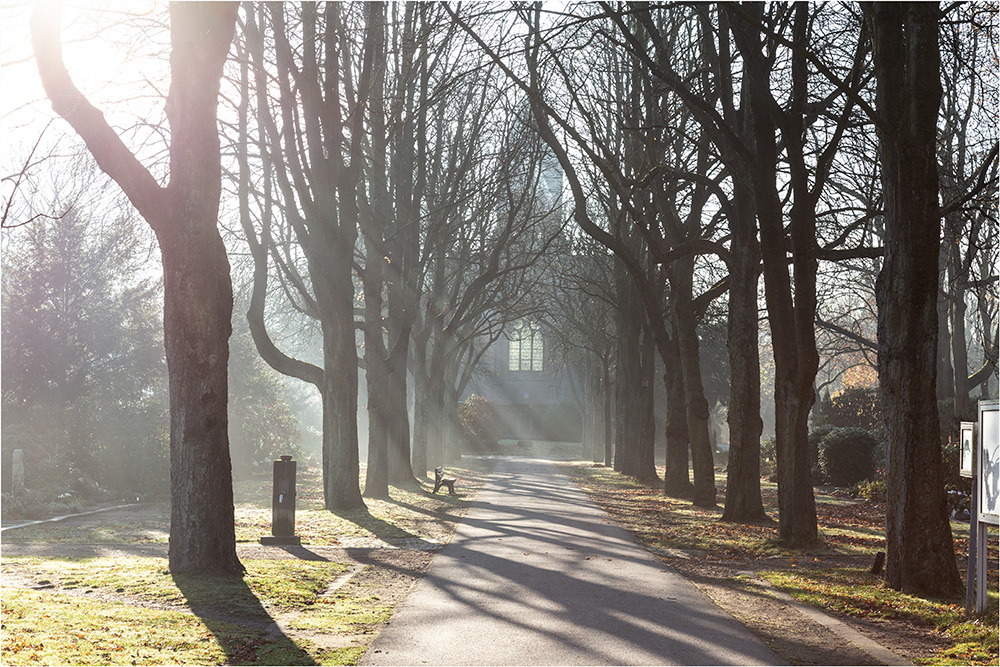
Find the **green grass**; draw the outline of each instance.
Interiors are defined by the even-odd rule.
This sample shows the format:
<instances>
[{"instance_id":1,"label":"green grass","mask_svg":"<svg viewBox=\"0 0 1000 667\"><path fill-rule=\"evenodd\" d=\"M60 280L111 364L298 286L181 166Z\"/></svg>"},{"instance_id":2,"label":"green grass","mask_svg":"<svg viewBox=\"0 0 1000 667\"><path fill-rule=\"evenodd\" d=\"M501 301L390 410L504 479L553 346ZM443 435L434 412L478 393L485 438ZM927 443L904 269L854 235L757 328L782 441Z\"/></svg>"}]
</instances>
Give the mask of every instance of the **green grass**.
<instances>
[{"instance_id":1,"label":"green grass","mask_svg":"<svg viewBox=\"0 0 1000 667\"><path fill-rule=\"evenodd\" d=\"M262 605L278 608L293 608L314 603L332 580L347 569L348 564L331 562L290 560L248 560L244 562L247 572L244 579L198 574L170 575L164 558L108 557L77 559L45 559L30 557L10 557L3 560L4 574L15 574L32 579L36 586L47 586L67 590L75 589L119 594L167 604L221 605L247 614Z\"/></svg>"},{"instance_id":2,"label":"green grass","mask_svg":"<svg viewBox=\"0 0 1000 667\"><path fill-rule=\"evenodd\" d=\"M364 586L353 581L330 595L319 598L309 613L300 616L291 621L290 627L298 630L321 631L348 635L371 632L370 628L389 620L393 609L392 605L385 604L380 597L365 590Z\"/></svg>"},{"instance_id":3,"label":"green grass","mask_svg":"<svg viewBox=\"0 0 1000 667\"><path fill-rule=\"evenodd\" d=\"M859 568L803 569L792 571L765 571L757 574L769 581L776 587L813 606L829 608L853 617L902 620L932 629L949 636L956 644L935 656L919 661L923 664L946 665L996 665L998 661L998 597L996 591L990 591L986 614L980 618L965 618L964 600L950 599L929 599L892 590L884 585L881 578Z\"/></svg>"},{"instance_id":4,"label":"green grass","mask_svg":"<svg viewBox=\"0 0 1000 667\"><path fill-rule=\"evenodd\" d=\"M4 585L2 597L0 665L72 664L77 665L132 664L307 664L352 665L358 662L371 635L392 615L393 601L380 598L379 591L393 581L367 567L356 572L348 582L331 593L327 592L352 564L309 560L242 560L248 571L243 578L202 575L170 575L165 558L139 557L46 558L7 555L1 560ZM318 470L299 471L296 529L304 544L354 546L401 545L414 538L445 543L469 498L487 474L493 462L467 458L463 468L449 467L449 473L459 476L459 498L391 487L389 501L366 499L367 511L334 514L323 509L322 484ZM81 528L50 522L5 533L4 543L163 544L168 540L169 507L147 505L135 521L94 521ZM271 529L271 481L262 479L235 484L237 541L256 542ZM266 632L276 621L284 631Z\"/></svg>"},{"instance_id":5,"label":"green grass","mask_svg":"<svg viewBox=\"0 0 1000 667\"><path fill-rule=\"evenodd\" d=\"M99 524L76 526L57 523L49 523L26 527L4 533L3 541L10 543L43 542L48 543L127 544L167 544L169 537L169 505L163 504L158 517L136 521L104 521Z\"/></svg>"},{"instance_id":6,"label":"green grass","mask_svg":"<svg viewBox=\"0 0 1000 667\"><path fill-rule=\"evenodd\" d=\"M177 610L148 609L124 604L23 589L5 591L1 602L3 641L1 656L3 665L54 665L63 664L86 665L173 664L314 664L324 658L314 646L293 642L285 636L271 637L261 630L253 630L221 622L207 622L194 615Z\"/></svg>"}]
</instances>

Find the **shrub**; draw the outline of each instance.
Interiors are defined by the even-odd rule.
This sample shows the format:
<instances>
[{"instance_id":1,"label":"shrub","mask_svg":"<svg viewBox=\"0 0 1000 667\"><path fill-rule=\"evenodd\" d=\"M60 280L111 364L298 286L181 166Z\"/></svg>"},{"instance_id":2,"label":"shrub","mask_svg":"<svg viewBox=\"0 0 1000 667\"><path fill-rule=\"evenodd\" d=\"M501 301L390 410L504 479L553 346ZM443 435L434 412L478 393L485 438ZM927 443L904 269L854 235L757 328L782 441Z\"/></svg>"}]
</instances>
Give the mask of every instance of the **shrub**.
<instances>
[{"instance_id":1,"label":"shrub","mask_svg":"<svg viewBox=\"0 0 1000 667\"><path fill-rule=\"evenodd\" d=\"M872 431L876 431L880 427L881 413L881 408L878 389L873 387L848 387L841 390L830 397L829 402L821 400L821 412L824 422L836 427L856 427Z\"/></svg>"},{"instance_id":2,"label":"shrub","mask_svg":"<svg viewBox=\"0 0 1000 667\"><path fill-rule=\"evenodd\" d=\"M499 448L498 438L499 430L499 419L493 406L483 397L476 395L472 395L459 405L458 413L463 439L470 450L480 452L496 452Z\"/></svg>"},{"instance_id":3,"label":"shrub","mask_svg":"<svg viewBox=\"0 0 1000 667\"><path fill-rule=\"evenodd\" d=\"M830 433L835 427L828 424L822 424L810 429L808 436L808 441L809 457L811 477L814 484L820 484L823 478L823 475L819 465L819 446L824 437Z\"/></svg>"},{"instance_id":4,"label":"shrub","mask_svg":"<svg viewBox=\"0 0 1000 667\"><path fill-rule=\"evenodd\" d=\"M771 435L761 440L760 445L760 472L761 476L769 481L776 481L776 445L775 436Z\"/></svg>"},{"instance_id":5,"label":"shrub","mask_svg":"<svg viewBox=\"0 0 1000 667\"><path fill-rule=\"evenodd\" d=\"M875 453L879 443L871 433L861 428L834 428L821 441L819 447L819 463L824 483L840 487L849 487L872 477L875 472Z\"/></svg>"},{"instance_id":6,"label":"shrub","mask_svg":"<svg viewBox=\"0 0 1000 667\"><path fill-rule=\"evenodd\" d=\"M860 482L851 491L852 496L879 503L884 502L886 498L886 482L884 478Z\"/></svg>"}]
</instances>

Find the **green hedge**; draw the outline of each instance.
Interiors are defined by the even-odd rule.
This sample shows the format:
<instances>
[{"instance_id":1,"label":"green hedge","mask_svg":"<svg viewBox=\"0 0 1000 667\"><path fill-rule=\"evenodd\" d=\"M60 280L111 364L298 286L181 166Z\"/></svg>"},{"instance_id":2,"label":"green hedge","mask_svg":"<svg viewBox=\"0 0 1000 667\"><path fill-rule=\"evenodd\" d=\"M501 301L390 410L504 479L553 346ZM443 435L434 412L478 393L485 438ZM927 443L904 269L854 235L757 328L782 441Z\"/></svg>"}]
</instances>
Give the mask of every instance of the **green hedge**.
<instances>
[{"instance_id":1,"label":"green hedge","mask_svg":"<svg viewBox=\"0 0 1000 667\"><path fill-rule=\"evenodd\" d=\"M873 477L876 469L876 453L879 447L879 442L868 430L856 427L835 428L823 437L819 444L819 466L824 484L841 487L850 487Z\"/></svg>"}]
</instances>

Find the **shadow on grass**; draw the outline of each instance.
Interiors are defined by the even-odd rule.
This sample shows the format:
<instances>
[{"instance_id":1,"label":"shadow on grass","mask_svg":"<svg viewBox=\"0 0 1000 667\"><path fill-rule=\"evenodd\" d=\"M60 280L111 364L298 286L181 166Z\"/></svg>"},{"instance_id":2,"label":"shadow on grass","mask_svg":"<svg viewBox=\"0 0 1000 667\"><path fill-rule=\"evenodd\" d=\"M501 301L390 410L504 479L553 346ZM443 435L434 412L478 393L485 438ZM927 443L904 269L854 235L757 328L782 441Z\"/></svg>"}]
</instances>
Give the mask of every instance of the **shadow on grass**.
<instances>
[{"instance_id":1,"label":"shadow on grass","mask_svg":"<svg viewBox=\"0 0 1000 667\"><path fill-rule=\"evenodd\" d=\"M460 517L452 514L452 510L461 509L460 500L467 498L464 494L458 494L449 497L446 493L442 498L452 498L457 502L447 502L438 508L432 509L423 507L397 499L391 498L388 502L398 507L444 521L458 521ZM425 493L427 497L434 497L428 490Z\"/></svg>"},{"instance_id":2,"label":"shadow on grass","mask_svg":"<svg viewBox=\"0 0 1000 667\"><path fill-rule=\"evenodd\" d=\"M210 574L176 574L171 576L186 600L189 608L207 627L226 656L226 664L241 665L317 665L316 660L283 633L243 578Z\"/></svg>"},{"instance_id":3,"label":"shadow on grass","mask_svg":"<svg viewBox=\"0 0 1000 667\"><path fill-rule=\"evenodd\" d=\"M383 541L388 542L410 539L420 539L418 536L396 525L374 516L366 509L358 510L331 510L331 513L370 532Z\"/></svg>"}]
</instances>

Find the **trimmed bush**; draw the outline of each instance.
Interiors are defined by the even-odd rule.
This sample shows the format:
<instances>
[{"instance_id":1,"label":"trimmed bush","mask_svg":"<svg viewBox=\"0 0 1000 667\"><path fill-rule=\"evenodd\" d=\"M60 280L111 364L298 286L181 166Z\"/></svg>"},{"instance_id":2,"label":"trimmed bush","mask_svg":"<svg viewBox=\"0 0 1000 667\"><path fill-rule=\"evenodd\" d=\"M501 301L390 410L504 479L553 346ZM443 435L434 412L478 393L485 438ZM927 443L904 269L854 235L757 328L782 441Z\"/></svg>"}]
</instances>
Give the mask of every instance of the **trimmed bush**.
<instances>
[{"instance_id":1,"label":"trimmed bush","mask_svg":"<svg viewBox=\"0 0 1000 667\"><path fill-rule=\"evenodd\" d=\"M877 439L869 432L861 428L833 428L819 443L819 466L825 484L841 487L851 487L875 475L875 453L879 444Z\"/></svg>"},{"instance_id":2,"label":"trimmed bush","mask_svg":"<svg viewBox=\"0 0 1000 667\"><path fill-rule=\"evenodd\" d=\"M820 410L825 422L836 427L857 427L872 431L879 429L881 417L881 407L878 389L873 387L847 387L837 392L827 400L822 400Z\"/></svg>"}]
</instances>

